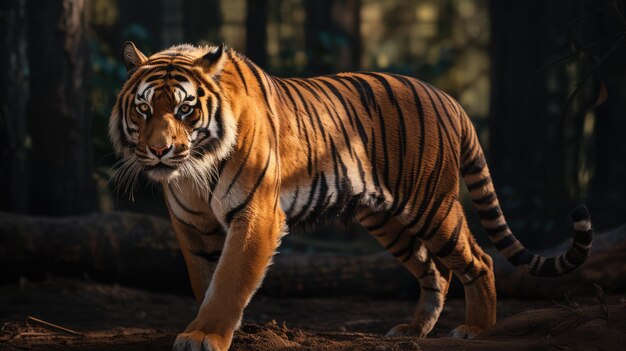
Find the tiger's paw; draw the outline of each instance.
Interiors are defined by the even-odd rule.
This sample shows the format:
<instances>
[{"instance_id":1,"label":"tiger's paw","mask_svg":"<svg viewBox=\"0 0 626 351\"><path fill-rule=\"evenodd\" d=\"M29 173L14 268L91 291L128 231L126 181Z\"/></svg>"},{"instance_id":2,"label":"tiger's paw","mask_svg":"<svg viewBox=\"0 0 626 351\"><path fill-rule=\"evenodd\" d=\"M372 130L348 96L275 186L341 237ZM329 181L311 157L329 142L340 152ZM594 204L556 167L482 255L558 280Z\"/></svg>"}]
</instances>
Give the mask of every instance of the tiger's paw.
<instances>
[{"instance_id":1,"label":"tiger's paw","mask_svg":"<svg viewBox=\"0 0 626 351\"><path fill-rule=\"evenodd\" d=\"M385 336L389 337L408 336L425 337L429 332L424 332L421 328L415 325L409 324L399 324L392 328Z\"/></svg>"},{"instance_id":2,"label":"tiger's paw","mask_svg":"<svg viewBox=\"0 0 626 351\"><path fill-rule=\"evenodd\" d=\"M482 327L471 325L462 324L450 332L449 336L453 338L464 339L473 339L480 335L484 330Z\"/></svg>"},{"instance_id":3,"label":"tiger's paw","mask_svg":"<svg viewBox=\"0 0 626 351\"><path fill-rule=\"evenodd\" d=\"M178 334L173 346L173 351L226 351L229 346L221 347L217 345L223 345L223 338L215 334L207 334L201 331L192 331Z\"/></svg>"}]
</instances>

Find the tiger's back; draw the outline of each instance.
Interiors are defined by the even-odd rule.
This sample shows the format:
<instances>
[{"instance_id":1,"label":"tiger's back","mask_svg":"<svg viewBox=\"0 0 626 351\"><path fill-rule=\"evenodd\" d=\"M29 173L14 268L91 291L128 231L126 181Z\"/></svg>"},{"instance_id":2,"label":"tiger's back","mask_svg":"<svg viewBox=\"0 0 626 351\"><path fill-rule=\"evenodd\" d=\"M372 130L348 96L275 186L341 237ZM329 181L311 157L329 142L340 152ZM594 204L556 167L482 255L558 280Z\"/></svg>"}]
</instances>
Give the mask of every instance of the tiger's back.
<instances>
[{"instance_id":1,"label":"tiger's back","mask_svg":"<svg viewBox=\"0 0 626 351\"><path fill-rule=\"evenodd\" d=\"M422 179L422 186L438 186L442 193L452 194L458 186L458 172L460 155L461 135L464 121L457 104L443 93L412 78L402 76L363 72L304 79L276 79L276 94L280 103L276 113L280 117L281 129L280 141L282 170L281 206L292 224L318 217L326 210L351 213L360 205L391 209L401 216L410 217L409 206L417 200L415 188ZM433 172L440 172L441 176L427 184L424 177L428 178Z\"/></svg>"}]
</instances>

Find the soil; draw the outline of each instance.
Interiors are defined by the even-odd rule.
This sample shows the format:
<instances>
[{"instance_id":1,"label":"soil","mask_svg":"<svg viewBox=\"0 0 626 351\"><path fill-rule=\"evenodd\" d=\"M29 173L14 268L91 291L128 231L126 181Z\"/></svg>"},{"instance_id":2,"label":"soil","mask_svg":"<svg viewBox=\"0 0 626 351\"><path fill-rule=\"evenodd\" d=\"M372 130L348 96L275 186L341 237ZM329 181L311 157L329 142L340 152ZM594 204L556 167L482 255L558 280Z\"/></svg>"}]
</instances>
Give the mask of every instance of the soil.
<instances>
[{"instance_id":1,"label":"soil","mask_svg":"<svg viewBox=\"0 0 626 351\"><path fill-rule=\"evenodd\" d=\"M569 299L565 302L541 300L528 301L516 300L501 300L498 304L498 323L476 340L459 340L446 337L448 332L464 320L464 301L456 298L447 301L440 320L428 338L384 337L385 333L396 324L409 322L416 301L369 300L362 298L330 298L320 299L255 297L247 309L242 326L236 333L231 350L370 350L383 351L408 350L626 350L626 295L609 295L604 297ZM189 297L154 293L112 285L83 281L55 278L36 283L23 281L19 284L0 287L0 350L170 350L175 337L195 315L197 304ZM81 335L74 335L28 319L28 315L75 331Z\"/></svg>"}]
</instances>

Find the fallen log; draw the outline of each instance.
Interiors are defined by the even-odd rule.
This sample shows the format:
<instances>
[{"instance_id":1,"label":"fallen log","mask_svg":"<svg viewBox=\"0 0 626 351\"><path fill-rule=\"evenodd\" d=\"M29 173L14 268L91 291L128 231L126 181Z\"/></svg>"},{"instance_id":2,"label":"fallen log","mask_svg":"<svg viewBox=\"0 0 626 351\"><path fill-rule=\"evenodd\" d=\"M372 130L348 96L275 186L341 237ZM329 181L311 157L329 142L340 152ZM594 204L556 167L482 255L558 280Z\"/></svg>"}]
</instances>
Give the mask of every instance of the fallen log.
<instances>
[{"instance_id":1,"label":"fallen log","mask_svg":"<svg viewBox=\"0 0 626 351\"><path fill-rule=\"evenodd\" d=\"M16 282L20 277L41 278L48 274L73 277L89 277L96 280L168 292L190 292L186 269L169 221L161 218L130 213L114 212L75 217L55 218L37 217L0 213L0 283ZM415 298L419 290L417 283L394 258L381 249L380 253L369 255L281 253L275 257L260 293L275 296L324 296L363 295L385 297ZM575 272L559 278L536 278L516 270L497 253L492 253L495 262L497 288L500 296L531 298L558 298L570 290L574 294L593 294L595 289L592 283L600 283L608 292L626 291L626 267L624 260L626 249L626 225L595 237L592 257ZM562 252L569 243L543 254ZM461 294L463 289L458 287L451 292Z\"/></svg>"},{"instance_id":2,"label":"fallen log","mask_svg":"<svg viewBox=\"0 0 626 351\"><path fill-rule=\"evenodd\" d=\"M70 277L89 277L96 280L167 292L190 292L186 268L169 220L157 217L121 212L113 212L74 217L55 218L37 217L0 213L0 266L3 272L0 276L0 283L16 282L20 277L41 278L48 274ZM385 253L360 257L344 254L279 254L275 256L260 293L284 296L325 296L352 295L387 296L417 296L418 286L414 279L392 258Z\"/></svg>"},{"instance_id":3,"label":"fallen log","mask_svg":"<svg viewBox=\"0 0 626 351\"><path fill-rule=\"evenodd\" d=\"M604 290L615 293L626 291L626 224L606 232L594 235L594 240L590 256L584 264L573 272L559 277L549 278L542 278L531 276L517 269L508 263L505 258L494 250L488 250L494 259L497 289L499 295L526 298L536 297L561 298L566 294L579 295L593 295L596 290L594 283L602 286ZM571 244L570 239L555 247L537 252L545 256L555 256L568 250Z\"/></svg>"}]
</instances>

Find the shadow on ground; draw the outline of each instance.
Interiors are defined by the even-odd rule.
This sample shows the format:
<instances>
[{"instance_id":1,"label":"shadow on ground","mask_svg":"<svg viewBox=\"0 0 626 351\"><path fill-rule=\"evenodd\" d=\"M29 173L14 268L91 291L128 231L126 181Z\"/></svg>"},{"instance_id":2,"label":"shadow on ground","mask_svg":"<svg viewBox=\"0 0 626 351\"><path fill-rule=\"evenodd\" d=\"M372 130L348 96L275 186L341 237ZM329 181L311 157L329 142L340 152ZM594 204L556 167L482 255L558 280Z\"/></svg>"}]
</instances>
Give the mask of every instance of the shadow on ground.
<instances>
[{"instance_id":1,"label":"shadow on ground","mask_svg":"<svg viewBox=\"0 0 626 351\"><path fill-rule=\"evenodd\" d=\"M458 350L622 350L626 342L626 301L623 297L612 295L607 297L605 304L591 298L582 298L576 302L501 300L498 306L499 322L478 340L456 340L445 337L448 332L464 320L464 301L456 299L448 301L439 322L427 339L411 338L385 338L384 333L396 324L408 322L416 301L371 300L354 298L302 299L256 297L247 310L242 328L236 333L232 350L437 350L445 349ZM0 350L169 350L176 335L194 316L196 307L194 301L185 297L153 293L116 286L73 280L63 280L55 278L41 283L24 282L0 288ZM84 336L76 336L27 320L29 315L80 332Z\"/></svg>"}]
</instances>

